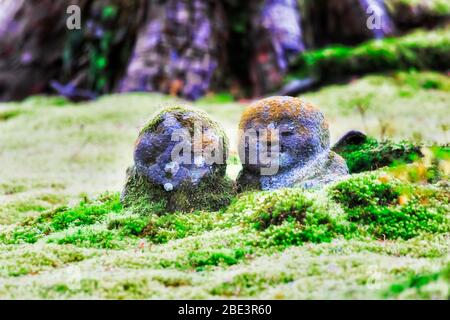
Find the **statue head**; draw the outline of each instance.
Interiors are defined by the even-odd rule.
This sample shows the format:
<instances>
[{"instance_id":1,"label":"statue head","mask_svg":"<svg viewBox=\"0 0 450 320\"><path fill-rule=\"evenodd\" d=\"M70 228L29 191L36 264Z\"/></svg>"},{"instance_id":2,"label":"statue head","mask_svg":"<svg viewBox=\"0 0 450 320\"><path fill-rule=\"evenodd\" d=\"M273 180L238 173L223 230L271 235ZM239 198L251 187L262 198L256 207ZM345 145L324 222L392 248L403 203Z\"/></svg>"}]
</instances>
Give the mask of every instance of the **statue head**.
<instances>
[{"instance_id":1,"label":"statue head","mask_svg":"<svg viewBox=\"0 0 450 320\"><path fill-rule=\"evenodd\" d=\"M258 101L251 105L244 113L240 122L240 145L241 159L245 170L255 172L268 165L259 160L265 156L260 153L264 151L263 144L267 145L269 152L269 156L275 156L278 161L277 165L280 172L287 171L294 167L302 166L323 152L329 149L330 139L328 124L321 112L312 105L298 98L277 96ZM242 152L247 155L253 151L257 153L259 159L254 163L248 163L249 157L243 157ZM248 132L255 130L259 133L257 137L244 139ZM278 158L276 155L275 145L278 150Z\"/></svg>"},{"instance_id":2,"label":"statue head","mask_svg":"<svg viewBox=\"0 0 450 320\"><path fill-rule=\"evenodd\" d=\"M218 173L224 176L226 169L227 145L227 139L218 124L207 117L203 112L181 107L174 107L162 111L149 122L141 132L135 144L134 159L137 172L151 183L162 186L167 191L175 190L182 184L198 185L204 177Z\"/></svg>"}]
</instances>

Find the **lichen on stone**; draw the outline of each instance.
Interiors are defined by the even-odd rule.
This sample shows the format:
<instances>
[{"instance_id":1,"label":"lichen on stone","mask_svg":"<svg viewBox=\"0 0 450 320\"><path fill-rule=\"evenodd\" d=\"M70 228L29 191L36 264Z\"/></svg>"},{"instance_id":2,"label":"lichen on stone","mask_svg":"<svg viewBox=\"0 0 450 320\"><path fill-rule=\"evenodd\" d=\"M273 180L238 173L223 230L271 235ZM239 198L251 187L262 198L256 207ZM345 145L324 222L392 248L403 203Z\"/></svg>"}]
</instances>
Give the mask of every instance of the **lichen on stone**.
<instances>
[{"instance_id":1,"label":"lichen on stone","mask_svg":"<svg viewBox=\"0 0 450 320\"><path fill-rule=\"evenodd\" d=\"M228 140L223 130L218 123L212 120L204 112L184 107L171 107L162 110L147 123L141 131L135 145L134 158L134 165L128 169L126 185L122 193L122 201L125 207L133 208L140 213L149 212L161 213L178 211L189 212L195 210L217 210L225 206L230 202L234 192L233 182L226 177L226 161L228 154Z\"/></svg>"},{"instance_id":2,"label":"lichen on stone","mask_svg":"<svg viewBox=\"0 0 450 320\"><path fill-rule=\"evenodd\" d=\"M271 190L286 187L316 187L334 181L337 177L347 174L348 170L344 160L330 149L330 135L327 121L322 113L314 106L298 98L278 96L258 101L250 106L243 114L240 124L240 136L239 143L243 168L238 178L238 184L242 190L253 189ZM269 175L262 174L262 168L268 165L261 161L264 148L259 146L268 142L266 136L259 134L255 142L247 140L245 136L249 130L268 130L275 129L278 137L269 142L271 155L274 162L270 164L277 166L277 173ZM256 146L253 150L258 156L256 163L251 163L249 155ZM278 145L278 150L273 150L273 145Z\"/></svg>"}]
</instances>

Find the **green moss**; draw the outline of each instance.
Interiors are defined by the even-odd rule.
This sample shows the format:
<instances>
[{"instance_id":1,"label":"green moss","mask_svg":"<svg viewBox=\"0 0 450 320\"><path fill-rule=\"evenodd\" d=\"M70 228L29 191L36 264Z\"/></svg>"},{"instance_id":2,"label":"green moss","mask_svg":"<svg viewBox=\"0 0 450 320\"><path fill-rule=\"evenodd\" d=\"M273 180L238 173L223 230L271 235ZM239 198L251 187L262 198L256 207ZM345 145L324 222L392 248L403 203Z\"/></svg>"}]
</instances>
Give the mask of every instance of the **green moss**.
<instances>
[{"instance_id":1,"label":"green moss","mask_svg":"<svg viewBox=\"0 0 450 320\"><path fill-rule=\"evenodd\" d=\"M123 242L122 244L123 237L112 231L108 230L95 230L85 229L81 228L74 232L57 239L49 239L48 243L56 243L61 245L66 244L71 244L80 247L90 248L109 249L120 249L124 247Z\"/></svg>"},{"instance_id":2,"label":"green moss","mask_svg":"<svg viewBox=\"0 0 450 320\"><path fill-rule=\"evenodd\" d=\"M13 109L9 110L0 110L0 122L5 121L7 121L16 117L24 113L23 112L23 111L16 109Z\"/></svg>"},{"instance_id":3,"label":"green moss","mask_svg":"<svg viewBox=\"0 0 450 320\"><path fill-rule=\"evenodd\" d=\"M448 183L449 175L448 165L450 158L450 148L447 146L434 146L422 149L425 154L423 158L411 164L399 164L388 169L389 173L405 182L417 184L435 184L437 183L444 187Z\"/></svg>"},{"instance_id":4,"label":"green moss","mask_svg":"<svg viewBox=\"0 0 450 320\"><path fill-rule=\"evenodd\" d=\"M416 12L421 15L429 19L432 19L441 16L446 16L450 15L450 5L448 1L444 0L429 0L425 1L417 0L386 0L385 2L391 14L394 18L403 16L405 10L412 12Z\"/></svg>"},{"instance_id":5,"label":"green moss","mask_svg":"<svg viewBox=\"0 0 450 320\"><path fill-rule=\"evenodd\" d=\"M337 46L319 50L306 52L300 56L296 64L296 69L298 74L307 74L312 75L324 81L335 78L347 77L350 75L360 75L368 73L395 70L407 70L412 68L420 70L439 70L446 71L450 66L449 64L450 58L448 49L450 45L449 36L449 29L441 29L427 32L420 31L398 38L386 38L382 40L373 40L362 44L354 48L341 46Z\"/></svg>"},{"instance_id":6,"label":"green moss","mask_svg":"<svg viewBox=\"0 0 450 320\"><path fill-rule=\"evenodd\" d=\"M384 166L397 165L401 163L405 163L412 162L421 156L420 148L410 143L405 141L397 143L388 140L379 142L375 139L368 137L364 143L352 145L350 144L343 147L335 151L345 159L349 169L350 173L359 173L359 172L375 170Z\"/></svg>"},{"instance_id":7,"label":"green moss","mask_svg":"<svg viewBox=\"0 0 450 320\"><path fill-rule=\"evenodd\" d=\"M43 225L48 224L48 226L52 231L52 232L64 230L72 226L80 226L91 225L103 219L107 214L115 212L120 212L122 209L118 193L112 194L107 193L94 200L84 199L79 205L72 208L61 207L40 216L34 220L26 222L25 225Z\"/></svg>"},{"instance_id":8,"label":"green moss","mask_svg":"<svg viewBox=\"0 0 450 320\"><path fill-rule=\"evenodd\" d=\"M218 171L215 175L210 175L204 178L196 188L194 193L191 185L181 185L176 191L166 192L162 186L153 184L143 177L139 175L134 167L128 168L125 191L122 196L122 202L124 207L138 214L161 214L179 211L182 212L191 212L196 210L215 211L226 207L231 201L235 195L235 187L233 182L228 178L224 176L225 172Z\"/></svg>"},{"instance_id":9,"label":"green moss","mask_svg":"<svg viewBox=\"0 0 450 320\"><path fill-rule=\"evenodd\" d=\"M332 203L314 196L301 189L283 189L275 191L268 191L248 193L238 199L228 210L237 213L243 224L260 231L256 239L252 239L254 246L270 247L275 246L286 247L294 245L299 245L305 242L328 242L333 238L341 234L349 232L347 224L344 220L339 208Z\"/></svg>"},{"instance_id":10,"label":"green moss","mask_svg":"<svg viewBox=\"0 0 450 320\"><path fill-rule=\"evenodd\" d=\"M430 149L436 159L440 161L440 160L449 161L450 159L450 146L446 145L448 146L434 146L430 147Z\"/></svg>"},{"instance_id":11,"label":"green moss","mask_svg":"<svg viewBox=\"0 0 450 320\"><path fill-rule=\"evenodd\" d=\"M50 223L52 230L57 231L66 229L70 226L81 226L93 224L101 220L107 214L114 212L119 212L122 208L117 194L111 199L109 199L104 202L96 203L87 203L83 202L77 207L60 212L54 215Z\"/></svg>"},{"instance_id":12,"label":"green moss","mask_svg":"<svg viewBox=\"0 0 450 320\"><path fill-rule=\"evenodd\" d=\"M121 281L113 286L112 288L108 288L106 295L106 299L116 299L120 300L125 299L144 299L148 298L149 292L152 292L148 288L149 284L147 279L141 278L142 279L135 280L129 279Z\"/></svg>"},{"instance_id":13,"label":"green moss","mask_svg":"<svg viewBox=\"0 0 450 320\"><path fill-rule=\"evenodd\" d=\"M0 186L0 193L7 195L11 195L19 193L21 193L27 190L27 186L19 183L12 183L8 184L6 183L1 183Z\"/></svg>"},{"instance_id":14,"label":"green moss","mask_svg":"<svg viewBox=\"0 0 450 320\"><path fill-rule=\"evenodd\" d=\"M34 243L40 238L51 233L61 231L76 226L85 226L94 224L105 219L108 214L121 212L122 208L118 194L111 194L107 193L94 200L90 200L86 199L81 201L79 205L72 208L62 207L46 212L35 218L31 218L27 219L11 231L0 233L0 241L7 244L30 243ZM43 207L41 211L46 210ZM31 209L27 206L27 210Z\"/></svg>"},{"instance_id":15,"label":"green moss","mask_svg":"<svg viewBox=\"0 0 450 320\"><path fill-rule=\"evenodd\" d=\"M313 201L305 196L303 190L288 189L284 189L279 191L259 193L249 193L240 198L229 210L236 212L246 212L248 222L252 223L256 229L265 229L272 225L279 225L284 221L289 220L287 221L295 220L301 222L305 219L306 214L312 207Z\"/></svg>"},{"instance_id":16,"label":"green moss","mask_svg":"<svg viewBox=\"0 0 450 320\"><path fill-rule=\"evenodd\" d=\"M230 93L226 92L220 92L222 93L217 93L209 95L209 94L203 97L196 101L196 103L200 105L206 104L228 104L234 102L234 98Z\"/></svg>"},{"instance_id":17,"label":"green moss","mask_svg":"<svg viewBox=\"0 0 450 320\"><path fill-rule=\"evenodd\" d=\"M248 249L238 248L233 249L225 249L213 251L196 251L189 253L188 260L189 258L189 264L197 270L199 271L203 270L208 266L229 266L237 264L241 260L247 255L251 253Z\"/></svg>"},{"instance_id":18,"label":"green moss","mask_svg":"<svg viewBox=\"0 0 450 320\"><path fill-rule=\"evenodd\" d=\"M192 281L190 278L186 277L179 277L160 275L158 275L152 278L167 287L174 288L176 288L184 286L188 286L192 285Z\"/></svg>"},{"instance_id":19,"label":"green moss","mask_svg":"<svg viewBox=\"0 0 450 320\"><path fill-rule=\"evenodd\" d=\"M226 297L235 296L253 296L273 286L289 283L294 280L294 276L282 272L278 274L271 276L255 273L248 272L246 273L239 274L233 277L231 281L224 282L211 289L211 294L221 296L228 296Z\"/></svg>"},{"instance_id":20,"label":"green moss","mask_svg":"<svg viewBox=\"0 0 450 320\"><path fill-rule=\"evenodd\" d=\"M147 226L149 222L149 217L144 217L136 216L138 217L133 217L114 219L109 222L108 227L109 230L118 229L120 230L120 234L124 236L137 236L141 235Z\"/></svg>"},{"instance_id":21,"label":"green moss","mask_svg":"<svg viewBox=\"0 0 450 320\"><path fill-rule=\"evenodd\" d=\"M419 72L412 70L408 72L399 72L395 74L393 78L397 85L401 85L409 87L409 93L413 94L415 92L422 89L427 90L437 90L441 91L450 92L450 81L449 77L444 74L437 73L431 72Z\"/></svg>"},{"instance_id":22,"label":"green moss","mask_svg":"<svg viewBox=\"0 0 450 320\"><path fill-rule=\"evenodd\" d=\"M331 188L331 196L333 199L347 208L351 208L368 206L378 206L391 205L397 202L400 192L398 189L398 182L394 180L390 182L387 176L380 177L379 174L369 174L367 175L359 175L338 183ZM384 180L388 180L387 184Z\"/></svg>"},{"instance_id":23,"label":"green moss","mask_svg":"<svg viewBox=\"0 0 450 320\"><path fill-rule=\"evenodd\" d=\"M373 235L379 239L409 239L417 236L423 233L445 233L450 231L448 218L445 217L446 211L442 209L435 210L431 208L423 206L417 203L412 203L405 206L388 207L384 206L377 207L377 206L366 207L363 209L357 209L349 210L349 220L357 222L366 225L368 233Z\"/></svg>"},{"instance_id":24,"label":"green moss","mask_svg":"<svg viewBox=\"0 0 450 320\"><path fill-rule=\"evenodd\" d=\"M147 219L147 223L140 233L141 236L144 236L154 243L165 243L171 240L179 239L203 233L218 227L220 223L220 214L211 212L196 211L191 213L177 213L158 216L154 215Z\"/></svg>"},{"instance_id":25,"label":"green moss","mask_svg":"<svg viewBox=\"0 0 450 320\"><path fill-rule=\"evenodd\" d=\"M85 199L79 203L79 205L72 208L65 207L61 207L44 214L33 220L25 222L25 225L40 225L48 223L52 231L59 231L64 230L72 226L81 226L90 225L102 220L107 214L114 212L120 212L122 209L118 193L113 194L107 193L94 200Z\"/></svg>"},{"instance_id":26,"label":"green moss","mask_svg":"<svg viewBox=\"0 0 450 320\"><path fill-rule=\"evenodd\" d=\"M13 209L19 212L42 212L48 209L48 207L42 205L40 202L36 201L20 201L14 203L9 206L10 209Z\"/></svg>"},{"instance_id":27,"label":"green moss","mask_svg":"<svg viewBox=\"0 0 450 320\"><path fill-rule=\"evenodd\" d=\"M384 294L384 297L391 298L396 298L404 296L411 299L441 299L450 300L450 262L439 271L432 273L413 274L404 281L392 284ZM439 288L446 288L446 290L442 290Z\"/></svg>"},{"instance_id":28,"label":"green moss","mask_svg":"<svg viewBox=\"0 0 450 320\"><path fill-rule=\"evenodd\" d=\"M67 264L83 261L87 256L80 251L72 248L68 249L55 250L48 247L48 250L42 251L37 250L29 251L28 250L20 251L15 255L7 257L0 267L0 274L12 277L18 277L30 274L34 275L42 271L55 269Z\"/></svg>"},{"instance_id":29,"label":"green moss","mask_svg":"<svg viewBox=\"0 0 450 320\"><path fill-rule=\"evenodd\" d=\"M37 242L43 235L38 228L29 228L17 227L13 231L0 234L0 243L7 244L29 243L33 243Z\"/></svg>"},{"instance_id":30,"label":"green moss","mask_svg":"<svg viewBox=\"0 0 450 320\"><path fill-rule=\"evenodd\" d=\"M450 231L450 218L448 214L448 192L431 187L417 186L402 183L395 179L374 174L356 176L335 185L330 189L331 197L343 206L347 215L347 220L361 227L360 231L380 239L409 239L424 233L445 233Z\"/></svg>"},{"instance_id":31,"label":"green moss","mask_svg":"<svg viewBox=\"0 0 450 320\"><path fill-rule=\"evenodd\" d=\"M60 107L67 106L71 104L71 102L64 97L60 96L50 96L41 95L37 96L33 96L29 97L24 100L23 104L27 106L40 107L44 107L55 106Z\"/></svg>"}]
</instances>

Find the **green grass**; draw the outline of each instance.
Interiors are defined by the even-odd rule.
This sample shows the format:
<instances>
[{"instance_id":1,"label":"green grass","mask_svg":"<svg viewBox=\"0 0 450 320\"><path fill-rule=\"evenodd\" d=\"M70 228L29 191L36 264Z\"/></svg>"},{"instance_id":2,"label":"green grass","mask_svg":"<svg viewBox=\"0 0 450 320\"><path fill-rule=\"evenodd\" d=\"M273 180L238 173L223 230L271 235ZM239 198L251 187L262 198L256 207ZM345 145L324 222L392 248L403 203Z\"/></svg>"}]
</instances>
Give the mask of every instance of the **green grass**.
<instances>
[{"instance_id":1,"label":"green grass","mask_svg":"<svg viewBox=\"0 0 450 320\"><path fill-rule=\"evenodd\" d=\"M133 143L142 127L156 110L181 101L154 94L131 94L120 96L107 96L91 103L75 104L49 97L34 97L23 102L0 105L0 111L18 110L18 115L0 122L0 285L0 298L39 298L50 299L83 298L116 299L158 298L179 299L225 298L300 299L448 298L448 281L444 275L449 253L448 193L445 188L448 177L448 149L432 148L413 163L394 163L375 172L358 174L319 191L285 190L242 194L220 212L197 211L188 213L134 215L121 207L118 197L124 182L126 169L132 162ZM431 72L398 72L393 74L368 76L346 85L330 86L304 96L323 110L329 120L333 142L350 129L364 130L378 140L389 139L395 147L402 140L409 140L416 144L448 144L448 79L443 75ZM232 156L228 166L228 176L235 178L240 168L236 145L237 123L245 105L230 102L219 94L195 104L221 123L230 139ZM348 151L355 163L365 153L359 149ZM429 170L438 173L433 179L427 179ZM378 146L365 146L365 150L380 150ZM418 280L413 277L423 277L429 280Z\"/></svg>"}]
</instances>

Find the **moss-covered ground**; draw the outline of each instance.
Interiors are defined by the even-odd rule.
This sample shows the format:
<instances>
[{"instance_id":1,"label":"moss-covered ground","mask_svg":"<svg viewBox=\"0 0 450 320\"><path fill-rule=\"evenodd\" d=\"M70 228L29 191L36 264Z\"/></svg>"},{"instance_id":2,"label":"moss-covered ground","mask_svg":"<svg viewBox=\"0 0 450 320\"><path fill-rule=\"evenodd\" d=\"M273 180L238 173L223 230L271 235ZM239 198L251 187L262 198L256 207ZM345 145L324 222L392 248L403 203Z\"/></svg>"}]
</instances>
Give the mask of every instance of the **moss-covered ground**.
<instances>
[{"instance_id":1,"label":"moss-covered ground","mask_svg":"<svg viewBox=\"0 0 450 320\"><path fill-rule=\"evenodd\" d=\"M237 197L230 206L218 212L196 212L165 215L129 213L121 207L119 196L127 168L132 162L133 144L141 128L158 109L175 103L174 99L155 94L132 94L120 96L106 96L92 103L72 104L60 98L32 97L23 102L0 104L0 298L101 298L105 299L178 298L358 299L449 298L450 239L449 192L449 148L423 148L424 158L411 158L409 164L395 163L375 171L355 174L322 190L308 191L287 189L274 192L245 193ZM430 72L404 72L366 76L345 85L332 85L302 97L319 106L329 119L333 142L350 129L364 130L376 140L409 141L414 144L444 145L449 142L449 120L450 82L447 75ZM223 125L232 145L227 175L234 179L240 169L236 156L237 129L239 118L247 104L230 102L219 95L205 98L194 104ZM359 151L349 150L356 163L361 161Z\"/></svg>"}]
</instances>

